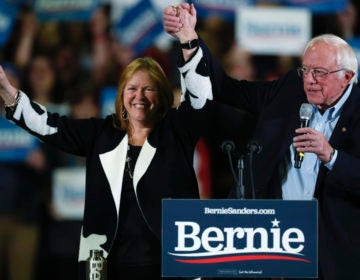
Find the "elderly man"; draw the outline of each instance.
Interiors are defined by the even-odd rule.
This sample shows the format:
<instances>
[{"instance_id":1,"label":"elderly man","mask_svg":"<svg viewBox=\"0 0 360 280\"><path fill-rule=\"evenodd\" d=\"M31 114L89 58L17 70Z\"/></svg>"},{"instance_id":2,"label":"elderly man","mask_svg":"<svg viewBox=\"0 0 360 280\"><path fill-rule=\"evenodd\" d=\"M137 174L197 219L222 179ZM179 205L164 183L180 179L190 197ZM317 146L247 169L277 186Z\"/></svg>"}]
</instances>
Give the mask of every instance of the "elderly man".
<instances>
[{"instance_id":1,"label":"elderly man","mask_svg":"<svg viewBox=\"0 0 360 280\"><path fill-rule=\"evenodd\" d=\"M164 27L166 32L178 39L181 43L183 63L179 67L184 86L194 92L207 90L208 98L251 112L256 115L258 121L254 129L253 137L262 144L262 152L254 155L252 168L254 176L255 197L247 187L246 198L276 198L302 200L318 199L319 205L318 219L319 225L319 279L360 279L360 271L357 266L360 262L360 140L360 90L357 84L358 63L353 50L343 39L331 34L326 34L313 38L305 48L301 66L289 72L277 80L266 82L239 81L228 76L195 31L196 21L196 8L192 5L183 2L176 10L170 5L163 10ZM304 102L311 109L307 124L303 126L299 124L299 109ZM245 186L249 186L251 179L249 174L245 174Z\"/></svg>"}]
</instances>

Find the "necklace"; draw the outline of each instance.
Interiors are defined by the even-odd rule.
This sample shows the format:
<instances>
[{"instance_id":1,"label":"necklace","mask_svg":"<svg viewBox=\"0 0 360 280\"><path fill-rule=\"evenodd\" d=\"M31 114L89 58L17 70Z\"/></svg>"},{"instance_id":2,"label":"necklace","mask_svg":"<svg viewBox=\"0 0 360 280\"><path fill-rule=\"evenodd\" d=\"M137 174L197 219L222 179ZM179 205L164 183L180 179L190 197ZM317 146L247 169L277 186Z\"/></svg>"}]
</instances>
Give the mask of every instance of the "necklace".
<instances>
[{"instance_id":1,"label":"necklace","mask_svg":"<svg viewBox=\"0 0 360 280\"><path fill-rule=\"evenodd\" d=\"M134 146L129 144L128 146L127 153L125 169L125 172L127 172L131 180L132 178L133 180L133 174L136 162L141 149L141 146Z\"/></svg>"},{"instance_id":2,"label":"necklace","mask_svg":"<svg viewBox=\"0 0 360 280\"><path fill-rule=\"evenodd\" d=\"M125 166L126 171L131 179L133 179L133 171L131 167L131 163L132 159L130 153L131 155L131 152L130 145L128 145L127 153L126 162L126 168Z\"/></svg>"}]
</instances>

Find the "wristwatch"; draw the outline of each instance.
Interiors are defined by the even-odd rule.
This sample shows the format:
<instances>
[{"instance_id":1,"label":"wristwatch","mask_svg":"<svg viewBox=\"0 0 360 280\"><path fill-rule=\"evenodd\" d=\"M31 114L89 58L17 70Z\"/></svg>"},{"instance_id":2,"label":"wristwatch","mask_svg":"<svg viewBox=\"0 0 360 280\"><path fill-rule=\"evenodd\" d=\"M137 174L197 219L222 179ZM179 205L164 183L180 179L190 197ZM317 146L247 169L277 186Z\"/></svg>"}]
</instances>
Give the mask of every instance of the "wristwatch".
<instances>
[{"instance_id":1,"label":"wristwatch","mask_svg":"<svg viewBox=\"0 0 360 280\"><path fill-rule=\"evenodd\" d=\"M181 43L180 45L182 49L192 49L198 46L198 39L192 39L194 40L190 40L185 43Z\"/></svg>"}]
</instances>

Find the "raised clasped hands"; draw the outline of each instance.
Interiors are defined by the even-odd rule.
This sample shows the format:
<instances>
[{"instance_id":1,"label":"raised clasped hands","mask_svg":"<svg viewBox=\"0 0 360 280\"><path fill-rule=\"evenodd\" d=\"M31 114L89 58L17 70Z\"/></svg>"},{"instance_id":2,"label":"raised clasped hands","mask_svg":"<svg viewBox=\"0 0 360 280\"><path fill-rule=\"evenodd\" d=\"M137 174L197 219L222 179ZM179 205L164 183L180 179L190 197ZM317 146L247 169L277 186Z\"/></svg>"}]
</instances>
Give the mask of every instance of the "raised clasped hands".
<instances>
[{"instance_id":1,"label":"raised clasped hands","mask_svg":"<svg viewBox=\"0 0 360 280\"><path fill-rule=\"evenodd\" d=\"M180 40L180 42L185 42L193 39L198 38L196 31L195 33L195 28L197 20L196 10L193 4L186 3L182 3L177 6L168 6L163 9L163 16L164 30L170 35Z\"/></svg>"}]
</instances>

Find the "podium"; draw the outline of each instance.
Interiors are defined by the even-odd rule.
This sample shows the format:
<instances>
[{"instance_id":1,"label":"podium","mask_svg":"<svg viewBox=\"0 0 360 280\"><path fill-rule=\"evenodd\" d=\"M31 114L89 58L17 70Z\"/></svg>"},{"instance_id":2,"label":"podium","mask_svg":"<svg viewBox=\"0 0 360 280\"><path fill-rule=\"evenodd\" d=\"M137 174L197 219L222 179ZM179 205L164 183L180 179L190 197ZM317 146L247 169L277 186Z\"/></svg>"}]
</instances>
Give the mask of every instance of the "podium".
<instances>
[{"instance_id":1,"label":"podium","mask_svg":"<svg viewBox=\"0 0 360 280\"><path fill-rule=\"evenodd\" d=\"M318 255L317 242L318 236L317 219L318 204L317 200L306 201L302 200L259 200L215 199L163 199L162 204L162 277L210 277L253 278L279 277L294 278L316 278L318 266L317 259Z\"/></svg>"}]
</instances>

